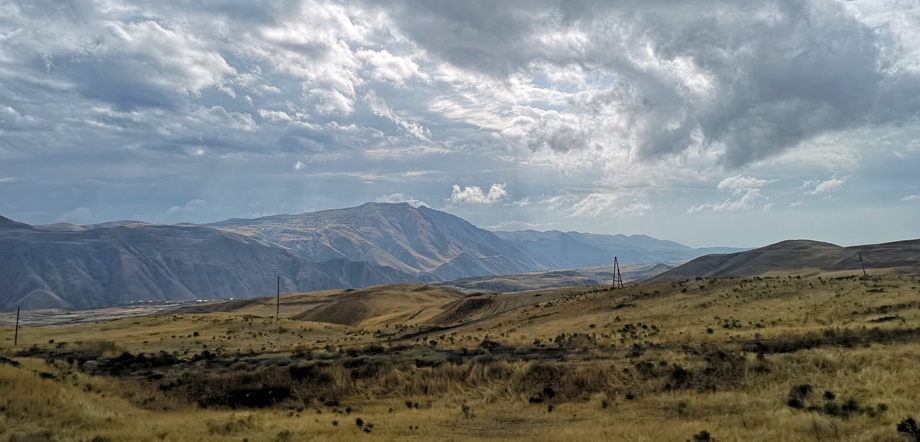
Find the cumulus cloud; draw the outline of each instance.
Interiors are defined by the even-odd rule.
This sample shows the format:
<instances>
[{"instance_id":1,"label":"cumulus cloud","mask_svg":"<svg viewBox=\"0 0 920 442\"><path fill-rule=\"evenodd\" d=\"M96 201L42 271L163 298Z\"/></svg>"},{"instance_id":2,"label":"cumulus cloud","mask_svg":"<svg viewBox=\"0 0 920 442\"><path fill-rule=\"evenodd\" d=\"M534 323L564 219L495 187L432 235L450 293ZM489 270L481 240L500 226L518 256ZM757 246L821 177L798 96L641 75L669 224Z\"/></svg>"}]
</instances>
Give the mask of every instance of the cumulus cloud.
<instances>
[{"instance_id":1,"label":"cumulus cloud","mask_svg":"<svg viewBox=\"0 0 920 442\"><path fill-rule=\"evenodd\" d=\"M392 193L394 194L380 196L375 199L375 202L382 203L407 203L415 207L429 207L429 205L424 202L410 196L406 195L402 193Z\"/></svg>"},{"instance_id":2,"label":"cumulus cloud","mask_svg":"<svg viewBox=\"0 0 920 442\"><path fill-rule=\"evenodd\" d=\"M770 203L764 204L761 191L761 187L770 182L769 181L741 175L736 175L723 179L715 188L723 190L731 190L733 194L743 194L740 198L733 200L730 198L721 203L702 204L688 209L688 213L707 211L723 212L756 209L758 208L767 211L773 206Z\"/></svg>"},{"instance_id":3,"label":"cumulus cloud","mask_svg":"<svg viewBox=\"0 0 920 442\"><path fill-rule=\"evenodd\" d=\"M306 166L306 164L302 161L296 161L293 166L295 170L301 170L305 168Z\"/></svg>"},{"instance_id":4,"label":"cumulus cloud","mask_svg":"<svg viewBox=\"0 0 920 442\"><path fill-rule=\"evenodd\" d=\"M566 152L570 150L580 150L586 148L591 141L591 133L579 116L571 114L565 114L552 110L539 115L539 121L532 120L525 116L517 118L511 125L524 125L528 126L525 137L525 144L532 149L547 148L557 151Z\"/></svg>"},{"instance_id":5,"label":"cumulus cloud","mask_svg":"<svg viewBox=\"0 0 920 442\"><path fill-rule=\"evenodd\" d=\"M759 188L768 183L768 181L740 175L736 175L724 179L717 185L717 189L726 189L733 190L734 193L738 193L752 189Z\"/></svg>"},{"instance_id":6,"label":"cumulus cloud","mask_svg":"<svg viewBox=\"0 0 920 442\"><path fill-rule=\"evenodd\" d=\"M176 205L171 207L167 210L167 214L174 214L191 211L196 209L202 206L207 202L203 199L194 199L189 201L185 205L181 206Z\"/></svg>"},{"instance_id":7,"label":"cumulus cloud","mask_svg":"<svg viewBox=\"0 0 920 442\"><path fill-rule=\"evenodd\" d=\"M378 51L364 50L359 50L356 55L363 59L372 67L372 78L381 81L388 81L403 87L406 81L414 77L418 77L427 81L428 76L420 71L418 66L411 58L392 55L389 51L385 50Z\"/></svg>"},{"instance_id":8,"label":"cumulus cloud","mask_svg":"<svg viewBox=\"0 0 920 442\"><path fill-rule=\"evenodd\" d=\"M466 187L462 189L459 185L453 185L451 194L447 202L454 205L465 204L491 204L496 202L508 195L505 184L500 184L496 183L491 186L488 193L484 193L481 187L475 186Z\"/></svg>"},{"instance_id":9,"label":"cumulus cloud","mask_svg":"<svg viewBox=\"0 0 920 442\"><path fill-rule=\"evenodd\" d=\"M57 218L57 222L66 222L74 224L86 224L91 222L95 219L91 210L86 207L80 207L61 214Z\"/></svg>"},{"instance_id":10,"label":"cumulus cloud","mask_svg":"<svg viewBox=\"0 0 920 442\"><path fill-rule=\"evenodd\" d=\"M846 177L840 178L832 177L831 179L823 181L807 181L803 184L803 188L806 188L805 194L814 195L822 194L831 192L840 188L846 183Z\"/></svg>"}]
</instances>

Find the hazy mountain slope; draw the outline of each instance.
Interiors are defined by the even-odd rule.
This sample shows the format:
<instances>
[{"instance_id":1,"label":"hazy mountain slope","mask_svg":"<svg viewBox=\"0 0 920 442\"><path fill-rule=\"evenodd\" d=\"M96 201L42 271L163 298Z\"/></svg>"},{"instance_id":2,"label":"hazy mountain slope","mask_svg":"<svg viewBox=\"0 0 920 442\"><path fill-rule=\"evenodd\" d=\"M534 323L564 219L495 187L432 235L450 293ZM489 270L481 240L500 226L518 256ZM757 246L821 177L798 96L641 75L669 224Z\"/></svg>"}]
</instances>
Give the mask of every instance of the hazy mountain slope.
<instances>
[{"instance_id":1,"label":"hazy mountain slope","mask_svg":"<svg viewBox=\"0 0 920 442\"><path fill-rule=\"evenodd\" d=\"M165 226L133 221L118 221L79 226L63 223L34 227L0 217L0 310L20 305L29 308L78 308L115 305L138 300L184 300L221 297L241 298L272 293L276 276L283 276L284 292L367 286L406 281L429 281L609 265L615 255L625 264L687 260L704 252L675 243L638 235L596 235L573 232L488 232L458 217L425 207L416 208L406 204L367 203L361 206L294 215L278 215L249 220L233 219L204 226L188 224Z\"/></svg>"},{"instance_id":2,"label":"hazy mountain slope","mask_svg":"<svg viewBox=\"0 0 920 442\"><path fill-rule=\"evenodd\" d=\"M694 249L672 241L662 240L643 235L606 235L556 231L540 232L528 230L509 232L495 232L498 237L513 244L527 252L541 263L549 268L575 268L610 265L616 256L621 263L631 264L682 261L691 259L710 253L738 252L744 249L730 248L718 248Z\"/></svg>"},{"instance_id":3,"label":"hazy mountain slope","mask_svg":"<svg viewBox=\"0 0 920 442\"><path fill-rule=\"evenodd\" d=\"M184 300L221 297L242 297L269 294L275 290L276 277L281 275L283 291L299 291L360 286L409 280L409 275L369 263L359 263L342 260L310 262L288 250L262 243L255 239L203 227L150 226L96 228L80 231L43 231L2 218L0 222L0 309L8 310L20 305L24 308L83 308L114 305L139 300Z\"/></svg>"},{"instance_id":4,"label":"hazy mountain slope","mask_svg":"<svg viewBox=\"0 0 920 442\"><path fill-rule=\"evenodd\" d=\"M416 208L406 204L368 203L358 207L322 211L297 215L279 215L250 220L234 219L207 225L223 230L251 236L291 249L308 260L342 259L376 263L408 273L421 274L435 274L437 278L472 276L536 270L542 267L519 248L502 240L492 233L478 228L458 217L424 207Z\"/></svg>"},{"instance_id":5,"label":"hazy mountain slope","mask_svg":"<svg viewBox=\"0 0 920 442\"><path fill-rule=\"evenodd\" d=\"M753 276L775 271L794 271L812 269L827 271L860 271L859 253L867 269L896 269L909 272L920 272L920 240L912 240L873 245L842 247L833 244L806 240L788 240L761 248L737 253L708 255L693 260L683 265L648 280L647 282L658 282L673 281L696 278Z\"/></svg>"}]
</instances>

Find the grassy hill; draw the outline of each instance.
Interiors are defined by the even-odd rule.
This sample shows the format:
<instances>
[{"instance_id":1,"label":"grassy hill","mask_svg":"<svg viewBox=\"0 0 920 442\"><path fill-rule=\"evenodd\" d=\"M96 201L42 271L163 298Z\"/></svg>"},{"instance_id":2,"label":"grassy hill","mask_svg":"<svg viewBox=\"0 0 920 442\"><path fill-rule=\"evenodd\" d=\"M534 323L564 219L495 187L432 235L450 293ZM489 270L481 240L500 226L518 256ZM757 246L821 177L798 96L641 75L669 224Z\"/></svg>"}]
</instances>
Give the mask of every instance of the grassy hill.
<instances>
[{"instance_id":1,"label":"grassy hill","mask_svg":"<svg viewBox=\"0 0 920 442\"><path fill-rule=\"evenodd\" d=\"M292 294L282 297L282 319L274 319L274 297L194 306L186 310L93 324L20 329L20 346L12 347L10 327L0 329L0 440L90 440L97 437L113 440L354 440L361 437L389 440L480 440L693 440L707 432L715 440L814 440L901 441L895 426L908 416L920 417L920 281L917 276L874 271L866 279L853 273L831 277L791 275L645 284L614 290L601 286L473 296L417 284L401 284L362 290Z\"/></svg>"},{"instance_id":2,"label":"grassy hill","mask_svg":"<svg viewBox=\"0 0 920 442\"><path fill-rule=\"evenodd\" d=\"M880 244L849 247L841 247L830 243L802 240L789 240L753 250L736 253L707 255L693 260L674 269L649 279L648 282L677 281L696 278L720 278L762 275L773 272L803 274L816 274L824 272L848 272L861 271L860 256L866 269L891 269L904 273L920 273L920 240L903 241Z\"/></svg>"}]
</instances>

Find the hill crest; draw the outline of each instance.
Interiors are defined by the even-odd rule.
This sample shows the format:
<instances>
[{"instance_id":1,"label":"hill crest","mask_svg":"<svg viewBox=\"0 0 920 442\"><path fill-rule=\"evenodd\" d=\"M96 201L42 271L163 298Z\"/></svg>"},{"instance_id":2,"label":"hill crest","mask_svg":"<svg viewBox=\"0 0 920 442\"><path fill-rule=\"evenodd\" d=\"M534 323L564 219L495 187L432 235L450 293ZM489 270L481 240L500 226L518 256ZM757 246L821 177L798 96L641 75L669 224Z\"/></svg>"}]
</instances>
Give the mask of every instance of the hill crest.
<instances>
[{"instance_id":1,"label":"hill crest","mask_svg":"<svg viewBox=\"0 0 920 442\"><path fill-rule=\"evenodd\" d=\"M817 271L822 272L861 271L864 265L866 269L888 269L909 273L920 273L920 239L877 244L843 247L831 243L808 240L786 240L753 250L728 254L713 254L700 257L669 271L649 279L645 282L667 282L698 278L717 278L755 276L773 272Z\"/></svg>"}]
</instances>

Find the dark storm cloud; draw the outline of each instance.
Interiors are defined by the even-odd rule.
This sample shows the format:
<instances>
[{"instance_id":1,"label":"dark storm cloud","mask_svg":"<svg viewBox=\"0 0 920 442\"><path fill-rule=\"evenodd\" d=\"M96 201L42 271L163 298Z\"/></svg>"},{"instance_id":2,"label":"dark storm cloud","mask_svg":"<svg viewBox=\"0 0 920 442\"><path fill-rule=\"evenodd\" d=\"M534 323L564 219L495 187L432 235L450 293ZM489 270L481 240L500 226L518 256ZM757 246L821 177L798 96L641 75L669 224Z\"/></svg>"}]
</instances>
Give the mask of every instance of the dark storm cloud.
<instances>
[{"instance_id":1,"label":"dark storm cloud","mask_svg":"<svg viewBox=\"0 0 920 442\"><path fill-rule=\"evenodd\" d=\"M544 64L604 72L616 80L608 93L615 101L596 100L602 89L582 106L593 113L612 107L628 113L628 124L600 137L633 135L632 147L635 157L645 159L682 151L692 144L692 131L700 130L703 145L724 144L723 165L733 168L774 155L822 133L867 125L905 122L919 111L916 72L893 74L882 54L882 48L892 43L884 28L874 29L859 21L844 3L835 1L708 2L688 1L614 2L565 1L553 2L466 2L409 0L393 12L400 29L427 50L460 67L500 77L539 70ZM561 151L590 144L590 133L572 126L558 129L559 137L579 133L579 140L559 144ZM688 74L698 74L710 83L705 90L695 91L686 83ZM578 38L556 42L546 34L578 33ZM557 143L535 143L553 148ZM684 67L666 64L680 62Z\"/></svg>"}]
</instances>

